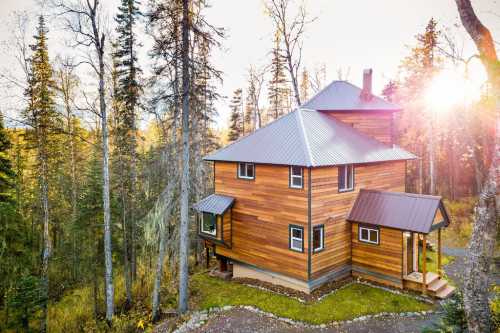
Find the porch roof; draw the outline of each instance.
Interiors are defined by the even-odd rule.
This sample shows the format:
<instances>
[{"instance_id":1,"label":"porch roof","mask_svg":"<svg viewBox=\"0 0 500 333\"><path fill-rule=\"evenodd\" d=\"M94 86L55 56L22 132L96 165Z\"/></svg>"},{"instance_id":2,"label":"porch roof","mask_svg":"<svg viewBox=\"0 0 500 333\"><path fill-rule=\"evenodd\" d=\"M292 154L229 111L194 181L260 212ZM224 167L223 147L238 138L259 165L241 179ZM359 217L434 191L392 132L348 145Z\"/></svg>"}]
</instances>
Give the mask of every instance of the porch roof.
<instances>
[{"instance_id":1,"label":"porch roof","mask_svg":"<svg viewBox=\"0 0 500 333\"><path fill-rule=\"evenodd\" d=\"M205 212L220 215L224 214L233 204L235 199L233 197L222 195L216 194L212 194L193 205L195 209L200 212Z\"/></svg>"},{"instance_id":2,"label":"porch roof","mask_svg":"<svg viewBox=\"0 0 500 333\"><path fill-rule=\"evenodd\" d=\"M418 194L361 189L347 219L348 221L375 225L422 233L426 234L433 230L433 224L438 208L443 216L443 222L446 227L449 223L449 219L440 196L435 196Z\"/></svg>"}]
</instances>

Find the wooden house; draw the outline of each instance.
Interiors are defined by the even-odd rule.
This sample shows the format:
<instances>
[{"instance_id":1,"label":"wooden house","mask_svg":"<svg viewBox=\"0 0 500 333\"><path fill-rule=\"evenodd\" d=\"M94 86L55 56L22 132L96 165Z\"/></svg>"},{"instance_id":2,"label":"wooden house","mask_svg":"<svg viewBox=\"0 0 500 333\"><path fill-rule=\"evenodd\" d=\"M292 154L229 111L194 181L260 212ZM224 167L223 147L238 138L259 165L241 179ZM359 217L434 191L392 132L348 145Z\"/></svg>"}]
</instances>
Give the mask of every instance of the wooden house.
<instances>
[{"instance_id":1,"label":"wooden house","mask_svg":"<svg viewBox=\"0 0 500 333\"><path fill-rule=\"evenodd\" d=\"M393 116L401 108L374 95L371 91L371 70L365 70L362 89L344 81L334 81L298 109L284 116L206 157L214 166L214 193L194 205L199 214L199 235L219 260L221 270L231 270L234 277L253 278L308 292L327 282L353 276L398 288L413 289L441 297L449 295L453 290L440 275L441 259L440 229L449 225L449 219L440 197L405 193L406 162L417 157L395 145L393 141ZM426 236L433 231L439 233L438 249L439 257L438 272L426 272L425 259L419 272L418 257L426 255Z\"/></svg>"}]
</instances>

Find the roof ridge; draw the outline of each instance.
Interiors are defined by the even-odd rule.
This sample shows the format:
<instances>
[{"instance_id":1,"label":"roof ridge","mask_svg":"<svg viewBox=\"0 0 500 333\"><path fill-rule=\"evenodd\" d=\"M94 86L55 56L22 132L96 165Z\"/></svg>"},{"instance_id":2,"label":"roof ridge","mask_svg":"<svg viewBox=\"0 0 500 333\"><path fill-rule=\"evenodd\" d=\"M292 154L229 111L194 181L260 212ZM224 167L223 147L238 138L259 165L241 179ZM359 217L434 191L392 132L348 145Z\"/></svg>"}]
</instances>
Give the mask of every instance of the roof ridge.
<instances>
[{"instance_id":1,"label":"roof ridge","mask_svg":"<svg viewBox=\"0 0 500 333\"><path fill-rule=\"evenodd\" d=\"M398 196L416 197L424 199L428 199L441 200L443 196L440 196L425 194L414 193L404 192L386 191L373 189L360 189L360 191L367 192L379 193L384 194Z\"/></svg>"},{"instance_id":2,"label":"roof ridge","mask_svg":"<svg viewBox=\"0 0 500 333\"><path fill-rule=\"evenodd\" d=\"M300 108L296 110L297 114L300 132L301 132L305 146L305 153L309 161L308 166L313 166L313 159L309 142L305 129L302 116L302 111L304 111ZM308 112L318 112L313 110L312 110L308 110Z\"/></svg>"},{"instance_id":3,"label":"roof ridge","mask_svg":"<svg viewBox=\"0 0 500 333\"><path fill-rule=\"evenodd\" d=\"M298 107L302 107L304 105L308 104L315 99L325 91L333 84L338 80L333 80L319 91L313 96L300 106Z\"/></svg>"}]
</instances>

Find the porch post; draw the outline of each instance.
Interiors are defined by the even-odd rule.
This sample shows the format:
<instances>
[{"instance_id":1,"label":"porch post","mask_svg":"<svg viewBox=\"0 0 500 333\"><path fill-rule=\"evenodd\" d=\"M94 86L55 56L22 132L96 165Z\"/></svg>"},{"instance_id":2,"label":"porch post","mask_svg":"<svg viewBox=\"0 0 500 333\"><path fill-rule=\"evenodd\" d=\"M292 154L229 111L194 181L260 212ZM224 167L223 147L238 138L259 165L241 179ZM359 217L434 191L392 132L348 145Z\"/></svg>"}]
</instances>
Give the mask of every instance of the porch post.
<instances>
[{"instance_id":1,"label":"porch post","mask_svg":"<svg viewBox=\"0 0 500 333\"><path fill-rule=\"evenodd\" d=\"M422 290L423 294L426 294L427 289L426 284L426 275L427 271L426 266L426 236L427 235L423 234L423 238L422 255L422 271L423 277L422 282L423 280Z\"/></svg>"},{"instance_id":2,"label":"porch post","mask_svg":"<svg viewBox=\"0 0 500 333\"><path fill-rule=\"evenodd\" d=\"M442 254L441 233L441 228L439 228L438 231L438 259L437 266L438 274L441 279L442 276Z\"/></svg>"}]
</instances>

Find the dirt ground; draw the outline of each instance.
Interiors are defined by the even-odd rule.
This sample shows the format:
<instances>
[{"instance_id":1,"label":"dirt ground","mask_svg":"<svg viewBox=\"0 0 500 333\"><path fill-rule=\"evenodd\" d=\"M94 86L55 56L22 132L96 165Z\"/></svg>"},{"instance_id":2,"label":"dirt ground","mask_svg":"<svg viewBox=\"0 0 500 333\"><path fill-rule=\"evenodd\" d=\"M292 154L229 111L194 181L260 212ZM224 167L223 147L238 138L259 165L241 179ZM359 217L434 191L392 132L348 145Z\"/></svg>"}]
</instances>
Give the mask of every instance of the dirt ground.
<instances>
[{"instance_id":1,"label":"dirt ground","mask_svg":"<svg viewBox=\"0 0 500 333\"><path fill-rule=\"evenodd\" d=\"M270 332L291 333L308 332L351 333L384 333L388 332L395 333L406 333L421 332L424 327L429 326L439 319L438 314L433 314L425 316L401 319L402 318L374 318L362 321L348 323L344 323L339 325L328 325L324 328L314 328L298 326L298 327L270 317L244 309L238 308L219 313L210 317L203 326L189 331L195 333L248 333L266 333ZM461 286L463 282L463 271L465 256L465 250L461 249L443 248L445 254L454 256L455 260L444 268L449 278L453 280L457 286ZM497 268L492 277L494 284L500 282L500 273Z\"/></svg>"}]
</instances>

